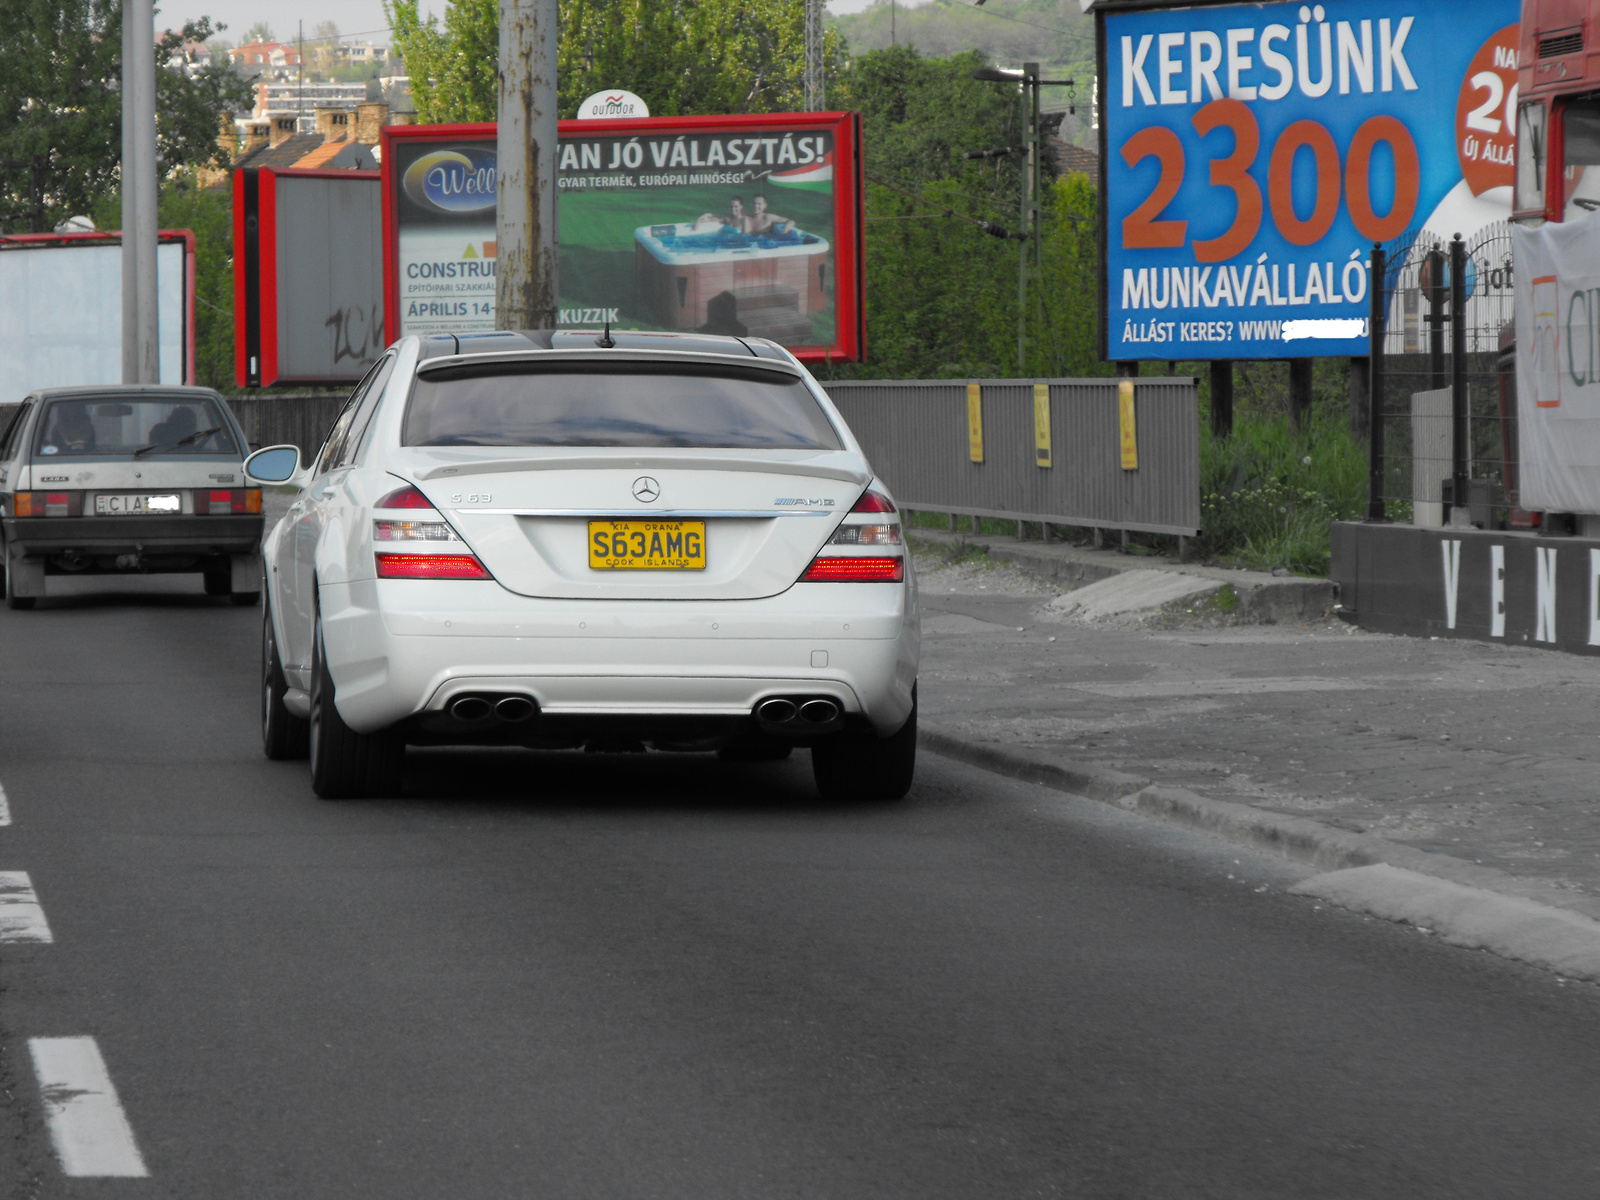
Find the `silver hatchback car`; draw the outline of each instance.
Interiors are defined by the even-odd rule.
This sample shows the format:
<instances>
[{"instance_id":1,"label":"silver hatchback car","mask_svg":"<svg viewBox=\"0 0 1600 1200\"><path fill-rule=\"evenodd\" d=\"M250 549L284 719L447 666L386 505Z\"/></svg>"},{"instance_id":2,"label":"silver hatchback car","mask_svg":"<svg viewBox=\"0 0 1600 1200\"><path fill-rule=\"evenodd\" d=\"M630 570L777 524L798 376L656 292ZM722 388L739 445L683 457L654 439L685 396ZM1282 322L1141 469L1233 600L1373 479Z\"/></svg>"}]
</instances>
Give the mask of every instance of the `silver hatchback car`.
<instances>
[{"instance_id":1,"label":"silver hatchback car","mask_svg":"<svg viewBox=\"0 0 1600 1200\"><path fill-rule=\"evenodd\" d=\"M248 446L241 428L218 392L193 386L105 386L38 390L25 398L0 444L0 550L7 606L26 610L45 594L47 576L190 572L204 575L206 592L246 606L258 600L261 574L259 548L263 526L261 488L248 485L242 468Z\"/></svg>"}]
</instances>

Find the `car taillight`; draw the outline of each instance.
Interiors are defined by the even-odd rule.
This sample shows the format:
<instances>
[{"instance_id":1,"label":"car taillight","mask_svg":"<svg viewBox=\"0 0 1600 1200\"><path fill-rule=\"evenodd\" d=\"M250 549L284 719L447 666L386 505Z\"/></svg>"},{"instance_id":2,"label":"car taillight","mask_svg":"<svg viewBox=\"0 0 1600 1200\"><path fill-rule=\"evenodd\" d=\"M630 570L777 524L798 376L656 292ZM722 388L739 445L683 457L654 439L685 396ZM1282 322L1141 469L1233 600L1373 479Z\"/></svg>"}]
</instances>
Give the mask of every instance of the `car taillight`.
<instances>
[{"instance_id":1,"label":"car taillight","mask_svg":"<svg viewBox=\"0 0 1600 1200\"><path fill-rule=\"evenodd\" d=\"M886 496L879 492L869 489L860 498L850 512L855 513L893 513L897 511L893 502Z\"/></svg>"},{"instance_id":2,"label":"car taillight","mask_svg":"<svg viewBox=\"0 0 1600 1200\"><path fill-rule=\"evenodd\" d=\"M376 553L376 574L380 578L433 579L470 579L485 580L493 578L474 555L412 554Z\"/></svg>"},{"instance_id":3,"label":"car taillight","mask_svg":"<svg viewBox=\"0 0 1600 1200\"><path fill-rule=\"evenodd\" d=\"M19 492L14 495L13 515L17 517L75 517L81 515L83 493L79 491L62 492Z\"/></svg>"},{"instance_id":4,"label":"car taillight","mask_svg":"<svg viewBox=\"0 0 1600 1200\"><path fill-rule=\"evenodd\" d=\"M261 489L196 489L194 493L194 510L197 515L257 514L261 512Z\"/></svg>"},{"instance_id":5,"label":"car taillight","mask_svg":"<svg viewBox=\"0 0 1600 1200\"><path fill-rule=\"evenodd\" d=\"M839 527L829 539L829 545L898 545L902 544L901 527L897 524L844 524Z\"/></svg>"},{"instance_id":6,"label":"car taillight","mask_svg":"<svg viewBox=\"0 0 1600 1200\"><path fill-rule=\"evenodd\" d=\"M834 556L822 556L815 559L800 580L807 582L902 582L904 578L904 560L901 556L856 557Z\"/></svg>"},{"instance_id":7,"label":"car taillight","mask_svg":"<svg viewBox=\"0 0 1600 1200\"><path fill-rule=\"evenodd\" d=\"M380 509L432 509L436 507L415 487L408 485L387 494L373 506Z\"/></svg>"},{"instance_id":8,"label":"car taillight","mask_svg":"<svg viewBox=\"0 0 1600 1200\"><path fill-rule=\"evenodd\" d=\"M460 540L448 523L441 521L412 521L377 519L374 523L373 537L375 541L447 541L456 542Z\"/></svg>"}]
</instances>

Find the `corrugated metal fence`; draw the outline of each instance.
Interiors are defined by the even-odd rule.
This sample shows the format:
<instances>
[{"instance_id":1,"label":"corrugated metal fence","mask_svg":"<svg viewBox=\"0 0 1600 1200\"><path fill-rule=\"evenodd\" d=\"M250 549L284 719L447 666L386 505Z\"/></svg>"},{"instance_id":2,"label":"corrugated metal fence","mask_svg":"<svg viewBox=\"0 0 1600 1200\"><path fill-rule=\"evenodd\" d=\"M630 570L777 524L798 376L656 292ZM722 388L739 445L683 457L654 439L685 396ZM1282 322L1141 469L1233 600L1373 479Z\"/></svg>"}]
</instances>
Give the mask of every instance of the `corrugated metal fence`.
<instances>
[{"instance_id":1,"label":"corrugated metal fence","mask_svg":"<svg viewBox=\"0 0 1600 1200\"><path fill-rule=\"evenodd\" d=\"M302 460L308 460L321 445L347 398L348 393L293 394L267 391L255 395L226 397L226 401L241 425L252 449L279 444L293 444L300 447Z\"/></svg>"},{"instance_id":2,"label":"corrugated metal fence","mask_svg":"<svg viewBox=\"0 0 1600 1200\"><path fill-rule=\"evenodd\" d=\"M1199 529L1199 433L1196 383L1192 378L1134 380L1134 425L1137 467L1124 468L1118 380L873 381L823 384L902 507L967 515L1193 536ZM344 402L342 394L267 393L226 398L253 447L286 443L298 445L307 459L318 449ZM1049 467L1040 465L1034 386L1048 388ZM978 386L983 461L971 461L969 383ZM0 405L0 431L8 425L11 405Z\"/></svg>"},{"instance_id":3,"label":"corrugated metal fence","mask_svg":"<svg viewBox=\"0 0 1600 1200\"><path fill-rule=\"evenodd\" d=\"M1134 380L1134 424L1138 466L1123 468L1118 380L873 381L824 384L878 472L903 508L1187 536L1199 530L1199 430L1196 380L1184 378ZM1048 388L1050 466L1038 465L1035 412L1035 384ZM972 462L969 423L969 383L979 386L983 462Z\"/></svg>"}]
</instances>

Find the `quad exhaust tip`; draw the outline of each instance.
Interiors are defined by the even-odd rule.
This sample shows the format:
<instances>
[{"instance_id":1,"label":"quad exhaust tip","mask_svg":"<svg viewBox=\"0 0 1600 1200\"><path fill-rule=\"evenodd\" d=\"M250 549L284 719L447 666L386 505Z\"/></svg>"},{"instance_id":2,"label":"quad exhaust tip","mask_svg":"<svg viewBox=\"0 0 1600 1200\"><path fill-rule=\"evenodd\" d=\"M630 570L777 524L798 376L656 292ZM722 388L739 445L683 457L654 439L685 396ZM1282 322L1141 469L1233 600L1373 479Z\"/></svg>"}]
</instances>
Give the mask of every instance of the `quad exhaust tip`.
<instances>
[{"instance_id":1,"label":"quad exhaust tip","mask_svg":"<svg viewBox=\"0 0 1600 1200\"><path fill-rule=\"evenodd\" d=\"M447 706L448 713L454 720L467 724L478 724L493 718L501 723L512 724L528 721L538 714L538 706L531 697L520 695L491 695L467 695L458 697Z\"/></svg>"},{"instance_id":2,"label":"quad exhaust tip","mask_svg":"<svg viewBox=\"0 0 1600 1200\"><path fill-rule=\"evenodd\" d=\"M774 698L764 702L757 707L756 714L763 721L775 724L785 723L795 718L799 710L792 701L781 698Z\"/></svg>"},{"instance_id":3,"label":"quad exhaust tip","mask_svg":"<svg viewBox=\"0 0 1600 1200\"><path fill-rule=\"evenodd\" d=\"M449 708L450 714L457 720L465 722L475 722L485 719L495 710L486 698L475 696L466 696L454 701Z\"/></svg>"},{"instance_id":4,"label":"quad exhaust tip","mask_svg":"<svg viewBox=\"0 0 1600 1200\"><path fill-rule=\"evenodd\" d=\"M508 696L498 701L493 710L496 716L504 722L515 723L528 720L535 714L536 708L531 700L522 696Z\"/></svg>"},{"instance_id":5,"label":"quad exhaust tip","mask_svg":"<svg viewBox=\"0 0 1600 1200\"><path fill-rule=\"evenodd\" d=\"M755 716L760 722L769 726L792 726L796 724L820 729L837 721L842 715L841 705L835 699L824 697L773 697L763 701L755 707Z\"/></svg>"},{"instance_id":6,"label":"quad exhaust tip","mask_svg":"<svg viewBox=\"0 0 1600 1200\"><path fill-rule=\"evenodd\" d=\"M812 699L802 704L798 711L800 719L810 724L821 725L831 722L839 715L839 707L834 701L826 699Z\"/></svg>"}]
</instances>

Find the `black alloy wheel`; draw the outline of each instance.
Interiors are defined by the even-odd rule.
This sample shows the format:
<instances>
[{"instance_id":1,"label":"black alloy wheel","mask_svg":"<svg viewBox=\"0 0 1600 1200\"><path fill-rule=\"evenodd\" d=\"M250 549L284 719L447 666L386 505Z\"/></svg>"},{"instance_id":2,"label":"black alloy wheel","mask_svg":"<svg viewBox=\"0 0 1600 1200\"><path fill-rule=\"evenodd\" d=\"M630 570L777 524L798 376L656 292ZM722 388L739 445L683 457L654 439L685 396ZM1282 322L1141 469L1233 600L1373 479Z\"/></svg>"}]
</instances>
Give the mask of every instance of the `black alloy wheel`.
<instances>
[{"instance_id":1,"label":"black alloy wheel","mask_svg":"<svg viewBox=\"0 0 1600 1200\"><path fill-rule=\"evenodd\" d=\"M865 800L899 800L909 792L914 778L917 741L917 716L916 689L914 684L912 710L901 729L887 738L880 738L870 731L848 730L818 742L812 748L813 775L820 795L828 802L849 802Z\"/></svg>"},{"instance_id":2,"label":"black alloy wheel","mask_svg":"<svg viewBox=\"0 0 1600 1200\"><path fill-rule=\"evenodd\" d=\"M314 630L309 751L313 790L323 799L358 799L398 795L403 777L405 742L402 734L392 729L364 735L350 729L336 709L334 685L326 665L325 639L319 610Z\"/></svg>"},{"instance_id":3,"label":"black alloy wheel","mask_svg":"<svg viewBox=\"0 0 1600 1200\"><path fill-rule=\"evenodd\" d=\"M305 759L309 752L309 722L289 712L284 702L288 686L277 647L270 607L264 606L262 644L262 703L261 724L264 755L271 760Z\"/></svg>"}]
</instances>

